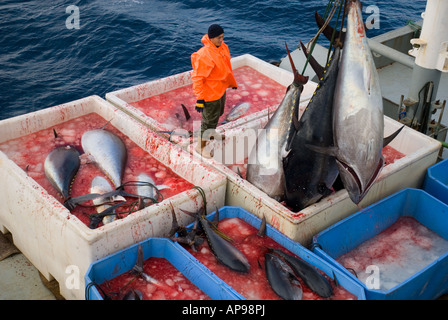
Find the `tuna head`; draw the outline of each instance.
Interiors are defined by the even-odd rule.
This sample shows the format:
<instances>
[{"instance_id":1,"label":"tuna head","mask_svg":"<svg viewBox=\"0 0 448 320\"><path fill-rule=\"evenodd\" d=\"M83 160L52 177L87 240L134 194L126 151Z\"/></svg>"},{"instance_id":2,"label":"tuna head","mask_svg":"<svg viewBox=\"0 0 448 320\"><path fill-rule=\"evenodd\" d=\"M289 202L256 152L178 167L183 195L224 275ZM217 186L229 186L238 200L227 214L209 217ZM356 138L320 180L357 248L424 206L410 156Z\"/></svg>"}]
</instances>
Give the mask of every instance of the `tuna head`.
<instances>
[{"instance_id":1,"label":"tuna head","mask_svg":"<svg viewBox=\"0 0 448 320\"><path fill-rule=\"evenodd\" d=\"M384 162L382 155L383 142L384 122L382 99L378 76L371 52L366 39L360 4L359 1L348 1L347 28L344 42L334 100L333 128L334 134L335 155L343 184L353 202L358 204L364 197L380 172Z\"/></svg>"}]
</instances>

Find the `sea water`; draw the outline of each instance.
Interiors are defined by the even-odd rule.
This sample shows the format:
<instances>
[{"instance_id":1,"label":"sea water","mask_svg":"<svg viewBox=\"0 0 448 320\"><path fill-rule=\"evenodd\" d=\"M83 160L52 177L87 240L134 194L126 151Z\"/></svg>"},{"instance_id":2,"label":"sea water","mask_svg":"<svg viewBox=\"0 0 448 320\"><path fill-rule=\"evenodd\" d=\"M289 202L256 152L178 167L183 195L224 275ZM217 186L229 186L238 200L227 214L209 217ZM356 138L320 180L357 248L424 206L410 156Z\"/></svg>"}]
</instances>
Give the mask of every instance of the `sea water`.
<instances>
[{"instance_id":1,"label":"sea water","mask_svg":"<svg viewBox=\"0 0 448 320\"><path fill-rule=\"evenodd\" d=\"M118 0L54 1L27 1L3 0L0 5L0 82L3 88L0 98L0 120L93 95L104 97L105 93L191 70L190 55L202 46L200 40L211 23L220 23L224 28L226 41L233 57L248 53L267 61L274 60L278 61L286 55L285 41L291 50L301 41L307 43L318 31L313 15L316 10L323 16L328 0L244 1L225 0L221 1ZM413 1L411 7L406 0L369 0L363 2L363 17L366 21L375 9L378 13L377 25L367 32L367 36L372 37L405 25L408 20L419 21L427 3L423 0ZM328 41L321 37L318 42L328 47Z\"/></svg>"}]
</instances>

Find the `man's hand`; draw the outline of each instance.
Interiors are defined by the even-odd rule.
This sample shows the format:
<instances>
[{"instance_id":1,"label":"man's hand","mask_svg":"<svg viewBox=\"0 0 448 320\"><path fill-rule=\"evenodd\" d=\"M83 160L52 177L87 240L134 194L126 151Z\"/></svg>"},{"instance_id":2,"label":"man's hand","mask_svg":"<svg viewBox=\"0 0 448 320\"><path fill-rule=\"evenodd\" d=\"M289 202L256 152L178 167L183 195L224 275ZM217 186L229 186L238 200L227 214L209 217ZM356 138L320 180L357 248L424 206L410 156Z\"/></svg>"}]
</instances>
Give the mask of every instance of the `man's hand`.
<instances>
[{"instance_id":1,"label":"man's hand","mask_svg":"<svg viewBox=\"0 0 448 320\"><path fill-rule=\"evenodd\" d=\"M204 107L205 101L203 100L197 100L195 107L195 110L200 113L202 113Z\"/></svg>"}]
</instances>

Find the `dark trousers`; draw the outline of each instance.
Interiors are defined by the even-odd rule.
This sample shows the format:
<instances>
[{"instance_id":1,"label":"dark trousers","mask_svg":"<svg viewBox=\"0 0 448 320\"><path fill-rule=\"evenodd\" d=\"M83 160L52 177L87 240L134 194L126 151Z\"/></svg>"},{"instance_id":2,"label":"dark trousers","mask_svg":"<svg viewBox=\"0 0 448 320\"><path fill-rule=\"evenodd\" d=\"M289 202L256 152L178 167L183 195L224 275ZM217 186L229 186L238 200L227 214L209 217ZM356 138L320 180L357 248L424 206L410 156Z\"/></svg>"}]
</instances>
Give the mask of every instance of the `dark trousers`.
<instances>
[{"instance_id":1,"label":"dark trousers","mask_svg":"<svg viewBox=\"0 0 448 320\"><path fill-rule=\"evenodd\" d=\"M210 136L214 130L217 126L220 116L223 115L224 111L226 97L226 93L219 99L214 101L205 102L204 107L202 114L201 132L201 136L203 140L209 140ZM209 130L208 132L204 131Z\"/></svg>"}]
</instances>

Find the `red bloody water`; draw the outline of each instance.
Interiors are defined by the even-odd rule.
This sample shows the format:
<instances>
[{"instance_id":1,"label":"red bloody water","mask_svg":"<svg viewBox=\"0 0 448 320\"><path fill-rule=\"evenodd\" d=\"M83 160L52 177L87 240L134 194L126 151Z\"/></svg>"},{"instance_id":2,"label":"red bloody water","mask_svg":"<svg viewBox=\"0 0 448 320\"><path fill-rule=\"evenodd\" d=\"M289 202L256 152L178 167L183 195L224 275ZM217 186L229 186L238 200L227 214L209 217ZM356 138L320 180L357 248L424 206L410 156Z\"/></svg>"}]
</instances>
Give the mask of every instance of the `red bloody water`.
<instances>
[{"instance_id":1,"label":"red bloody water","mask_svg":"<svg viewBox=\"0 0 448 320\"><path fill-rule=\"evenodd\" d=\"M373 237L365 241L351 250L337 258L338 262L345 267L353 269L356 273L358 278L364 282L371 274L366 267L373 266L378 267L382 290L388 290L411 276L425 267L430 263L434 261L447 252L448 248L448 241L416 220L413 216L401 216L390 226Z\"/></svg>"},{"instance_id":2,"label":"red bloody water","mask_svg":"<svg viewBox=\"0 0 448 320\"><path fill-rule=\"evenodd\" d=\"M382 151L383 156L385 161L385 165L393 164L395 161L405 157L405 154L404 154L388 145L389 146L384 147Z\"/></svg>"},{"instance_id":3,"label":"red bloody water","mask_svg":"<svg viewBox=\"0 0 448 320\"><path fill-rule=\"evenodd\" d=\"M195 109L196 98L193 93L192 89L192 85L187 85L180 88L176 89L132 103L131 104L149 117L155 119L167 130L178 128L193 131L193 122L202 120L201 116ZM227 89L226 98L226 105L224 113L219 122L223 121L232 108L239 104L246 102L250 103L250 107L245 116L265 109L274 106L278 106L284 96L286 87L248 66L243 66L234 70L234 75L238 84L238 90ZM186 106L191 116L190 120L186 121L181 105L182 103Z\"/></svg>"},{"instance_id":4,"label":"red bloody water","mask_svg":"<svg viewBox=\"0 0 448 320\"><path fill-rule=\"evenodd\" d=\"M211 251L206 241L198 250L198 252L194 252L189 248L186 249L209 269L234 289L246 298L251 300L256 299L265 300L280 299L280 297L272 290L266 277L264 265L264 255L267 251L267 248L275 248L291 254L291 252L286 249L269 237L261 237L256 235L258 230L243 220L236 218L225 218L220 221L217 228L233 239L232 244L248 258L250 265L250 271L248 274L235 272L219 262ZM341 300L352 299L356 299L355 296L339 286L335 287L334 282L327 277L332 285L335 294L329 299ZM303 299L312 300L318 300L322 298L313 292L300 280L303 290Z\"/></svg>"},{"instance_id":5,"label":"red bloody water","mask_svg":"<svg viewBox=\"0 0 448 320\"><path fill-rule=\"evenodd\" d=\"M100 287L104 290L106 294L111 295L112 299L117 300L121 299L126 292L131 289L139 290L143 295L143 300L210 300L209 297L189 280L166 259L161 258L152 257L144 261L143 266L144 272L159 282L158 284L149 283L139 276L136 276L129 271L118 276L101 284ZM112 293L120 293L117 295Z\"/></svg>"},{"instance_id":6,"label":"red bloody water","mask_svg":"<svg viewBox=\"0 0 448 320\"><path fill-rule=\"evenodd\" d=\"M68 145L75 147L82 154L81 138L84 132L103 127L107 121L96 113L91 113L60 124L48 129L41 130L35 133L2 143L0 149L31 177L52 195L62 203L63 199L51 185L44 172L44 163L48 154L57 147ZM135 144L132 140L110 124L105 128L122 139L127 149L128 157L122 182L135 181L140 173L145 173L152 177L157 185L164 184L170 186L170 189L160 190L165 199L189 189L194 185L177 175L169 168L158 161L148 153ZM91 182L95 176L108 177L93 163L82 163L72 186L71 196L75 197L90 193ZM90 223L89 214L96 213L95 208L77 207L70 212L87 225ZM129 187L125 190L134 194L137 189ZM54 138L53 129L57 132L58 138Z\"/></svg>"}]
</instances>

